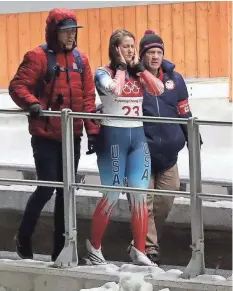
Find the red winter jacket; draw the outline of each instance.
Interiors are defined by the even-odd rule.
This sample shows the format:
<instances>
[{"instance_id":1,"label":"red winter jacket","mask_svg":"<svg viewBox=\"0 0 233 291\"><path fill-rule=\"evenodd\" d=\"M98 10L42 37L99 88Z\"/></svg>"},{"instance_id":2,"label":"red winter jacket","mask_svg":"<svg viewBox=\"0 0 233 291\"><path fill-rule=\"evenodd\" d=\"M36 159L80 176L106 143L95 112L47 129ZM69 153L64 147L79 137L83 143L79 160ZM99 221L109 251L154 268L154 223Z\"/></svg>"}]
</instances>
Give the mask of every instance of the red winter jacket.
<instances>
[{"instance_id":1,"label":"red winter jacket","mask_svg":"<svg viewBox=\"0 0 233 291\"><path fill-rule=\"evenodd\" d=\"M70 71L70 80L68 83L65 71L60 71L60 75L56 80L51 98L50 93L52 81L45 85L44 92L39 101L35 96L35 92L39 81L44 79L47 69L47 58L45 53L41 47L38 47L25 54L23 61L20 66L9 87L9 94L15 103L24 110L28 110L30 105L34 103L39 103L46 110L50 99L50 110L59 111L65 108L70 108L75 112L90 112L95 110L95 88L93 78L87 57L81 53L82 58L85 66L84 73L84 85L81 81L81 75L77 72ZM57 23L67 18L71 18L76 20L76 16L70 10L64 9L53 9L50 13L47 20L46 37L46 41L48 45L56 54L56 62L61 67L65 67L72 68L76 62L72 52L68 52L67 55L61 52L58 44L56 35L57 27ZM37 120L33 120L29 119L29 130L30 134L44 136L52 139L61 140L61 121L60 117L41 117ZM88 135L98 134L100 128L90 120L85 119L83 120L74 118L74 135L82 135L83 125L83 121ZM63 93L63 104L59 105L57 101L57 96Z\"/></svg>"}]
</instances>

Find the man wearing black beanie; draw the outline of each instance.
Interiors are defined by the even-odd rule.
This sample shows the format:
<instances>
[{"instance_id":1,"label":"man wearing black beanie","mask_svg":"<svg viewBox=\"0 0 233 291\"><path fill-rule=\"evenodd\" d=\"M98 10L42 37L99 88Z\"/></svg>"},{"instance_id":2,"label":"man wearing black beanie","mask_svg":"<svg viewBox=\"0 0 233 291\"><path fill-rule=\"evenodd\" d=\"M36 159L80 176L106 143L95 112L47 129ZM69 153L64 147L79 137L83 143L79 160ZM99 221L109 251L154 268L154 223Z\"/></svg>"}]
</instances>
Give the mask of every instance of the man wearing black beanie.
<instances>
[{"instance_id":1,"label":"man wearing black beanie","mask_svg":"<svg viewBox=\"0 0 233 291\"><path fill-rule=\"evenodd\" d=\"M164 43L160 36L155 34L153 30L147 30L140 42L139 49L140 60L146 69L162 81L164 85L164 92L158 96L153 95L144 89L143 100L143 116L181 118L188 118L192 116L188 101L188 93L186 85L183 78L178 72L174 71L175 65L164 59ZM180 187L180 182L177 164L178 154L188 141L188 136L187 125L183 125L167 123L144 123L144 129L150 150L152 166L152 174L150 184L150 189L169 190L178 191ZM168 196L161 196L147 195L148 217L148 231L146 243L146 252L151 261L156 263L160 263L159 246L158 240L160 239L164 224L173 205L174 197Z\"/></svg>"}]
</instances>

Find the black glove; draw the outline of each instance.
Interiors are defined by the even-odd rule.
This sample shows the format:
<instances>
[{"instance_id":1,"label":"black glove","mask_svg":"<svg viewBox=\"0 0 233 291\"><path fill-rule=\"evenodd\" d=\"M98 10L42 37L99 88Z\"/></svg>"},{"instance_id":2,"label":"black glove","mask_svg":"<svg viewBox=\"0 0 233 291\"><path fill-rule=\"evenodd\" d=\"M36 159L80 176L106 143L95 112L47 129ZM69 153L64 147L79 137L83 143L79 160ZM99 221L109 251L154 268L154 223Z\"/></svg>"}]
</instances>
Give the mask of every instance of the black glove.
<instances>
[{"instance_id":1,"label":"black glove","mask_svg":"<svg viewBox=\"0 0 233 291\"><path fill-rule=\"evenodd\" d=\"M42 114L42 110L43 110L41 105L39 103L35 103L31 105L30 104L29 111L30 114L28 115L33 119L38 119L41 114Z\"/></svg>"},{"instance_id":2,"label":"black glove","mask_svg":"<svg viewBox=\"0 0 233 291\"><path fill-rule=\"evenodd\" d=\"M121 63L118 63L116 68L119 70L125 71L126 69L127 71L127 64L123 62L119 62Z\"/></svg>"},{"instance_id":3,"label":"black glove","mask_svg":"<svg viewBox=\"0 0 233 291\"><path fill-rule=\"evenodd\" d=\"M137 62L135 66L134 65L133 70L136 72L134 73L144 72L145 70L145 68L143 64L141 63L143 62L138 61L140 62Z\"/></svg>"},{"instance_id":4,"label":"black glove","mask_svg":"<svg viewBox=\"0 0 233 291\"><path fill-rule=\"evenodd\" d=\"M103 113L103 105L101 104L97 106L95 112L96 113Z\"/></svg>"},{"instance_id":5,"label":"black glove","mask_svg":"<svg viewBox=\"0 0 233 291\"><path fill-rule=\"evenodd\" d=\"M88 135L88 151L85 153L88 155L92 154L96 152L97 142L97 135Z\"/></svg>"}]
</instances>

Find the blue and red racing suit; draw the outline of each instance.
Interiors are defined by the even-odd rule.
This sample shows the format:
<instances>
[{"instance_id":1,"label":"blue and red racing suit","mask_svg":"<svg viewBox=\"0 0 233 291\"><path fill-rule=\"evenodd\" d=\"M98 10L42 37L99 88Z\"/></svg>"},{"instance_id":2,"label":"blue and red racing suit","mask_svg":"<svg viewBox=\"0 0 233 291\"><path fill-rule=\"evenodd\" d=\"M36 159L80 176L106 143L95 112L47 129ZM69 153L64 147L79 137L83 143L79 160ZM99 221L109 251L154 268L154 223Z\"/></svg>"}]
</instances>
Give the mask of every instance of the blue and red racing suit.
<instances>
[{"instance_id":1,"label":"blue and red racing suit","mask_svg":"<svg viewBox=\"0 0 233 291\"><path fill-rule=\"evenodd\" d=\"M127 186L132 187L148 189L151 171L151 164L150 155L142 121L117 120L109 119L107 120L102 120L97 151L97 161L102 185L119 186L123 186L125 177L127 180ZM117 70L115 74L109 67L99 67L95 74L95 84L101 100L104 114L112 114L134 116L142 116L143 86L149 91L154 94L163 92L163 83L147 71L140 73L140 77L135 78L129 75L127 71ZM101 241L106 228L108 224L111 212L120 195L119 191L108 191L102 198L95 209L92 226L91 241L93 247L97 249L101 246ZM132 229L135 245L138 250L145 253L145 241L148 228L148 216L146 200L146 195L138 194L130 194L132 206L131 217Z\"/></svg>"}]
</instances>

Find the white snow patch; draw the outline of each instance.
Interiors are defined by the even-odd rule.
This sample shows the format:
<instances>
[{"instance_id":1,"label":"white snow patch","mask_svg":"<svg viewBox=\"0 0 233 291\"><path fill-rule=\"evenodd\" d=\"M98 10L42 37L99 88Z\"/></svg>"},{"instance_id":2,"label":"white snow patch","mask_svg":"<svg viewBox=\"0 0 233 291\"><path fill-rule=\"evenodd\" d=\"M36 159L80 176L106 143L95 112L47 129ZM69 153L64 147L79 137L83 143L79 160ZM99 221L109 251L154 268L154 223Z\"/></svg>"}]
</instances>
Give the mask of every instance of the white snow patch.
<instances>
[{"instance_id":1,"label":"white snow patch","mask_svg":"<svg viewBox=\"0 0 233 291\"><path fill-rule=\"evenodd\" d=\"M131 264L123 264L120 268L119 270L122 272L139 273L144 274L144 276L154 273L159 274L165 273L166 272L157 266L139 266Z\"/></svg>"},{"instance_id":2,"label":"white snow patch","mask_svg":"<svg viewBox=\"0 0 233 291\"><path fill-rule=\"evenodd\" d=\"M218 275L213 275L203 274L205 275L200 275L192 279L192 281L199 282L208 283L218 281L226 281L226 278L223 277Z\"/></svg>"},{"instance_id":3,"label":"white snow patch","mask_svg":"<svg viewBox=\"0 0 233 291\"><path fill-rule=\"evenodd\" d=\"M181 270L175 269L171 269L167 271L162 273L161 271L160 273L156 271L156 270L151 273L151 275L153 279L157 279L164 280L164 279L175 280L179 278L180 278L180 277L183 272Z\"/></svg>"},{"instance_id":4,"label":"white snow patch","mask_svg":"<svg viewBox=\"0 0 233 291\"><path fill-rule=\"evenodd\" d=\"M9 262L13 262L15 260L9 259L0 259L0 262L4 262L2 263Z\"/></svg>"},{"instance_id":5,"label":"white snow patch","mask_svg":"<svg viewBox=\"0 0 233 291\"><path fill-rule=\"evenodd\" d=\"M109 273L113 274L114 273L119 272L119 267L113 264L107 264L106 267L106 272ZM105 267L103 266L101 267L103 268ZM100 267L102 266L98 266Z\"/></svg>"},{"instance_id":6,"label":"white snow patch","mask_svg":"<svg viewBox=\"0 0 233 291\"><path fill-rule=\"evenodd\" d=\"M74 269L78 271L76 272L83 271L88 272L92 272L93 269L94 271L99 273L99 272L119 276L119 267L113 264L106 264L108 265L88 266L78 266L71 269Z\"/></svg>"},{"instance_id":7,"label":"white snow patch","mask_svg":"<svg viewBox=\"0 0 233 291\"><path fill-rule=\"evenodd\" d=\"M133 273L135 274L129 273L121 273L120 276L120 280L118 285L114 282L109 282L102 286L102 287L87 289L82 289L79 291L103 291L107 290L116 291L153 291L153 285L144 281L144 275L141 273ZM159 291L170 291L170 290L166 288L167 289L162 289Z\"/></svg>"},{"instance_id":8,"label":"white snow patch","mask_svg":"<svg viewBox=\"0 0 233 291\"><path fill-rule=\"evenodd\" d=\"M107 283L101 287L94 288L88 289L82 289L79 291L85 291L83 290L87 291L89 290L92 291L103 291L107 290L112 291L119 291L119 285L114 282L109 282Z\"/></svg>"},{"instance_id":9,"label":"white snow patch","mask_svg":"<svg viewBox=\"0 0 233 291\"><path fill-rule=\"evenodd\" d=\"M203 207L207 207L224 208L232 208L233 206L232 202L230 201L220 200L218 201L203 201ZM176 197L174 201L175 205L176 204L190 205L190 198L180 197Z\"/></svg>"},{"instance_id":10,"label":"white snow patch","mask_svg":"<svg viewBox=\"0 0 233 291\"><path fill-rule=\"evenodd\" d=\"M120 274L119 291L153 291L153 285L144 281L144 274L142 273L133 273L135 274L129 273L122 273Z\"/></svg>"},{"instance_id":11,"label":"white snow patch","mask_svg":"<svg viewBox=\"0 0 233 291\"><path fill-rule=\"evenodd\" d=\"M172 281L180 280L185 281L185 279L182 279L181 276L183 272L178 269L171 269L166 271L156 266L155 267L151 266L138 266L131 264L124 264L119 267L113 264L109 264L111 265L99 266L98 265L98 269L104 270L108 273L114 274L120 278L119 284L122 284L120 291L135 291L133 290L141 291L145 291L149 290L149 285L145 285L144 279L167 280ZM228 280L232 280L232 277L227 279L221 276L217 275L210 275L204 274L206 275L200 275L195 278L190 279L187 281L194 282L198 282L210 284L214 282L220 282ZM132 285L133 286L137 287L137 289L133 289ZM98 290L109 290L107 289L95 289ZM143 287L143 289L140 289L141 284ZM100 288L105 288L105 285ZM164 288L163 291L167 291ZM94 288L90 290L95 290Z\"/></svg>"}]
</instances>

